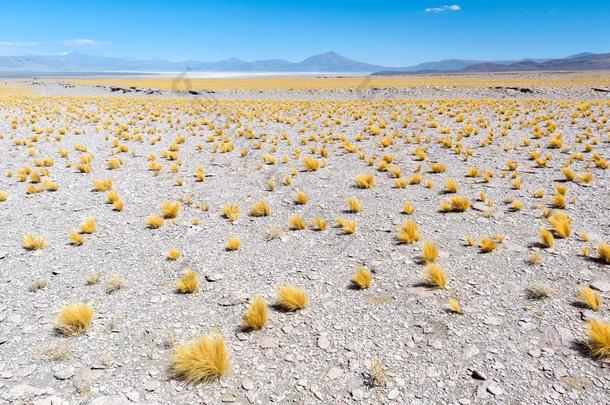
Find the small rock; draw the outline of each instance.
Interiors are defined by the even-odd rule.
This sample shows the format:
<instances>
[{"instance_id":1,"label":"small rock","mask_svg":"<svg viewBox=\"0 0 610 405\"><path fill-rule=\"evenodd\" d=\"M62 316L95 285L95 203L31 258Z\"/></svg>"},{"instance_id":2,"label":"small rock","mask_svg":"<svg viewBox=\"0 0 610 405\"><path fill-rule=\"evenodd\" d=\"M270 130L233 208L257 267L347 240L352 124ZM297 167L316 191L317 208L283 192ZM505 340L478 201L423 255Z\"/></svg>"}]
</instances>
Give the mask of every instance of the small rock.
<instances>
[{"instance_id":1,"label":"small rock","mask_svg":"<svg viewBox=\"0 0 610 405\"><path fill-rule=\"evenodd\" d=\"M333 367L328 371L326 375L327 379L331 380L335 379L339 377L343 374L343 372L341 368L334 366L336 367Z\"/></svg>"},{"instance_id":2,"label":"small rock","mask_svg":"<svg viewBox=\"0 0 610 405\"><path fill-rule=\"evenodd\" d=\"M279 344L278 340L274 338L266 338L262 340L261 340L260 344L259 344L261 348L266 349L270 349L277 348Z\"/></svg>"},{"instance_id":3,"label":"small rock","mask_svg":"<svg viewBox=\"0 0 610 405\"><path fill-rule=\"evenodd\" d=\"M148 380L144 385L144 389L149 392L152 392L158 389L160 385L160 382L156 380Z\"/></svg>"},{"instance_id":4,"label":"small rock","mask_svg":"<svg viewBox=\"0 0 610 405\"><path fill-rule=\"evenodd\" d=\"M138 402L140 398L140 394L136 391L132 390L125 394L128 399L133 402Z\"/></svg>"},{"instance_id":5,"label":"small rock","mask_svg":"<svg viewBox=\"0 0 610 405\"><path fill-rule=\"evenodd\" d=\"M483 323L487 325L498 326L502 324L502 319L498 317L490 316L486 318L485 318L483 322Z\"/></svg>"},{"instance_id":6,"label":"small rock","mask_svg":"<svg viewBox=\"0 0 610 405\"><path fill-rule=\"evenodd\" d=\"M254 389L254 385L252 381L247 377L245 377L244 379L243 377L241 384L243 389L249 391L253 389Z\"/></svg>"},{"instance_id":7,"label":"small rock","mask_svg":"<svg viewBox=\"0 0 610 405\"><path fill-rule=\"evenodd\" d=\"M609 292L610 290L610 280L604 279L597 279L599 280L595 280L590 283L590 287L595 290L597 290L601 292Z\"/></svg>"},{"instance_id":8,"label":"small rock","mask_svg":"<svg viewBox=\"0 0 610 405\"><path fill-rule=\"evenodd\" d=\"M439 350L442 348L442 344L440 340L436 339L430 339L428 343L429 346L435 348L433 349Z\"/></svg>"},{"instance_id":9,"label":"small rock","mask_svg":"<svg viewBox=\"0 0 610 405\"><path fill-rule=\"evenodd\" d=\"M486 380L487 378L487 377L484 373L480 371L475 369L476 370L472 370L471 375L472 378L479 380Z\"/></svg>"},{"instance_id":10,"label":"small rock","mask_svg":"<svg viewBox=\"0 0 610 405\"><path fill-rule=\"evenodd\" d=\"M501 395L503 392L501 388L498 384L494 383L492 383L487 387L487 391L491 393L492 395L497 396Z\"/></svg>"},{"instance_id":11,"label":"small rock","mask_svg":"<svg viewBox=\"0 0 610 405\"><path fill-rule=\"evenodd\" d=\"M351 392L352 397L355 401L359 401L364 399L364 392L360 389L356 388L358 389L353 389Z\"/></svg>"},{"instance_id":12,"label":"small rock","mask_svg":"<svg viewBox=\"0 0 610 405\"><path fill-rule=\"evenodd\" d=\"M435 367L431 366L432 367L427 367L425 373L426 371L426 375L431 378L436 378L440 376L441 375L439 371Z\"/></svg>"},{"instance_id":13,"label":"small rock","mask_svg":"<svg viewBox=\"0 0 610 405\"><path fill-rule=\"evenodd\" d=\"M323 350L328 350L330 347L330 343L328 339L325 335L323 335L318 338L317 343L318 347Z\"/></svg>"},{"instance_id":14,"label":"small rock","mask_svg":"<svg viewBox=\"0 0 610 405\"><path fill-rule=\"evenodd\" d=\"M209 274L205 276L205 277L208 282L214 282L219 281L224 279L224 274L214 273L213 274Z\"/></svg>"},{"instance_id":15,"label":"small rock","mask_svg":"<svg viewBox=\"0 0 610 405\"><path fill-rule=\"evenodd\" d=\"M59 369L52 375L57 379L60 380L66 380L72 378L74 374L75 368L71 366L70 366Z\"/></svg>"},{"instance_id":16,"label":"small rock","mask_svg":"<svg viewBox=\"0 0 610 405\"><path fill-rule=\"evenodd\" d=\"M387 396L389 400L394 400L398 398L400 393L398 389L396 388L392 388L394 389L390 390Z\"/></svg>"}]
</instances>

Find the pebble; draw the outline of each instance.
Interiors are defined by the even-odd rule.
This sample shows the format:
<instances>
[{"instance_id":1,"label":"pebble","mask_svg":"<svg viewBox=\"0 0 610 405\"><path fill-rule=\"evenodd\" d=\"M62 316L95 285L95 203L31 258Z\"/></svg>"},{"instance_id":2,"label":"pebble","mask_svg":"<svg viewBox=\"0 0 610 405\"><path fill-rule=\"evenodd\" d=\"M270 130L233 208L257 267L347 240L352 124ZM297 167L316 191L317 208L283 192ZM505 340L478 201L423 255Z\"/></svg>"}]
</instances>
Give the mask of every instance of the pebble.
<instances>
[{"instance_id":1,"label":"pebble","mask_svg":"<svg viewBox=\"0 0 610 405\"><path fill-rule=\"evenodd\" d=\"M244 377L241 382L242 388L246 390L247 391L249 391L255 388L255 387L252 381L247 377Z\"/></svg>"},{"instance_id":2,"label":"pebble","mask_svg":"<svg viewBox=\"0 0 610 405\"><path fill-rule=\"evenodd\" d=\"M387 398L390 400L394 400L398 398L400 394L399 390L396 388L394 388L388 392Z\"/></svg>"},{"instance_id":3,"label":"pebble","mask_svg":"<svg viewBox=\"0 0 610 405\"><path fill-rule=\"evenodd\" d=\"M498 396L502 394L503 392L500 386L497 384L493 382L487 387L487 391L494 395L494 396Z\"/></svg>"},{"instance_id":4,"label":"pebble","mask_svg":"<svg viewBox=\"0 0 610 405\"><path fill-rule=\"evenodd\" d=\"M323 350L328 350L330 347L330 343L328 339L325 335L323 335L318 338L317 343L318 347Z\"/></svg>"},{"instance_id":5,"label":"pebble","mask_svg":"<svg viewBox=\"0 0 610 405\"><path fill-rule=\"evenodd\" d=\"M72 378L74 374L75 368L71 366L67 366L69 367L64 367L59 369L55 371L53 375L56 379L61 380L66 380Z\"/></svg>"},{"instance_id":6,"label":"pebble","mask_svg":"<svg viewBox=\"0 0 610 405\"><path fill-rule=\"evenodd\" d=\"M279 344L278 340L274 338L266 338L262 340L261 339L260 344L259 344L261 348L266 349L271 349L276 348L280 345Z\"/></svg>"},{"instance_id":7,"label":"pebble","mask_svg":"<svg viewBox=\"0 0 610 405\"><path fill-rule=\"evenodd\" d=\"M158 389L160 385L160 382L156 380L148 380L144 385L144 389L149 392L150 392L154 391Z\"/></svg>"},{"instance_id":8,"label":"pebble","mask_svg":"<svg viewBox=\"0 0 610 405\"><path fill-rule=\"evenodd\" d=\"M340 377L343 373L342 369L336 366L334 366L328 371L326 375L327 379L332 380L333 380Z\"/></svg>"},{"instance_id":9,"label":"pebble","mask_svg":"<svg viewBox=\"0 0 610 405\"><path fill-rule=\"evenodd\" d=\"M486 318L485 318L483 322L484 324L494 326L498 326L502 324L502 319L497 317L491 316Z\"/></svg>"}]
</instances>

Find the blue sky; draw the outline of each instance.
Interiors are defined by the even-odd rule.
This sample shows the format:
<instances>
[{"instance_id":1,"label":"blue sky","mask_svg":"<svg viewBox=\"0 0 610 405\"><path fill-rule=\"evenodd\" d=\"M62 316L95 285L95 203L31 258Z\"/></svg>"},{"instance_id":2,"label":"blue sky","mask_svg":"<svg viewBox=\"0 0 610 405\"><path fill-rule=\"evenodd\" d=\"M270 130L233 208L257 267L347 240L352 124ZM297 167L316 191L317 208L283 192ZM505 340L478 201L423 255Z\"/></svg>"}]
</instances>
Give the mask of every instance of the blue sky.
<instances>
[{"instance_id":1,"label":"blue sky","mask_svg":"<svg viewBox=\"0 0 610 405\"><path fill-rule=\"evenodd\" d=\"M555 1L539 0L437 0L367 1L307 0L196 1L43 1L3 1L0 7L0 55L48 54L75 51L92 54L121 56L158 57L173 60L193 59L202 60L217 60L235 56L246 60L279 58L297 61L314 54L333 50L345 56L362 61L390 66L404 66L425 61L452 58L481 59L509 59L525 57L559 57L581 52L610 52L610 0Z\"/></svg>"}]
</instances>

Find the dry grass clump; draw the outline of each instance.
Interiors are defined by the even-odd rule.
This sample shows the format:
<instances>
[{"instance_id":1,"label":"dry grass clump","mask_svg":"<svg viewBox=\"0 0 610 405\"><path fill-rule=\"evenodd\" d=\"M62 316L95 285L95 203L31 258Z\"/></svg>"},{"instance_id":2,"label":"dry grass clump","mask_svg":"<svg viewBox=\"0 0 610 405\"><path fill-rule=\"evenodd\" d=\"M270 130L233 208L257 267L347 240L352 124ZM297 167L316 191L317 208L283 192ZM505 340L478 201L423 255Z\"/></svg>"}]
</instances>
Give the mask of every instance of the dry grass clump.
<instances>
[{"instance_id":1,"label":"dry grass clump","mask_svg":"<svg viewBox=\"0 0 610 405\"><path fill-rule=\"evenodd\" d=\"M356 176L355 179L354 178L357 187L363 189L367 189L372 187L375 186L376 180L375 182L375 177L374 175L369 173L364 173L366 174L361 174Z\"/></svg>"},{"instance_id":2,"label":"dry grass clump","mask_svg":"<svg viewBox=\"0 0 610 405\"><path fill-rule=\"evenodd\" d=\"M177 202L168 202L170 201L163 203L161 207L161 212L163 216L165 219L169 219L176 218L180 212L181 206L180 202L176 201Z\"/></svg>"},{"instance_id":3,"label":"dry grass clump","mask_svg":"<svg viewBox=\"0 0 610 405\"><path fill-rule=\"evenodd\" d=\"M352 197L347 200L348 212L353 213L360 213L362 210L362 205L360 201L356 198Z\"/></svg>"},{"instance_id":4,"label":"dry grass clump","mask_svg":"<svg viewBox=\"0 0 610 405\"><path fill-rule=\"evenodd\" d=\"M230 237L227 241L225 247L226 251L235 251L239 249L241 245L240 239L237 237Z\"/></svg>"},{"instance_id":5,"label":"dry grass clump","mask_svg":"<svg viewBox=\"0 0 610 405\"><path fill-rule=\"evenodd\" d=\"M605 358L610 356L610 323L595 319L593 319L588 321L588 328L587 332L588 336L588 344L590 352L594 357Z\"/></svg>"},{"instance_id":6,"label":"dry grass clump","mask_svg":"<svg viewBox=\"0 0 610 405\"><path fill-rule=\"evenodd\" d=\"M422 252L422 258L425 263L433 263L437 260L438 256L438 249L435 243L431 241L427 241L423 243Z\"/></svg>"},{"instance_id":7,"label":"dry grass clump","mask_svg":"<svg viewBox=\"0 0 610 405\"><path fill-rule=\"evenodd\" d=\"M198 288L198 279L196 273L191 270L187 270L183 275L178 282L176 286L179 293L186 294L190 294L196 292Z\"/></svg>"},{"instance_id":8,"label":"dry grass clump","mask_svg":"<svg viewBox=\"0 0 610 405\"><path fill-rule=\"evenodd\" d=\"M542 245L547 248L552 248L554 245L554 238L553 233L544 228L540 228L539 233Z\"/></svg>"},{"instance_id":9,"label":"dry grass clump","mask_svg":"<svg viewBox=\"0 0 610 405\"><path fill-rule=\"evenodd\" d=\"M610 264L610 244L608 244L604 242L600 242L598 246L598 257L601 262L608 264Z\"/></svg>"},{"instance_id":10,"label":"dry grass clump","mask_svg":"<svg viewBox=\"0 0 610 405\"><path fill-rule=\"evenodd\" d=\"M264 298L259 296L254 299L251 303L249 307L243 317L242 322L242 329L247 330L259 330L263 328L266 324L268 316L267 312L267 305Z\"/></svg>"},{"instance_id":11,"label":"dry grass clump","mask_svg":"<svg viewBox=\"0 0 610 405\"><path fill-rule=\"evenodd\" d=\"M96 222L94 218L90 217L87 217L79 226L80 232L83 234L91 234L95 232L96 228Z\"/></svg>"},{"instance_id":12,"label":"dry grass clump","mask_svg":"<svg viewBox=\"0 0 610 405\"><path fill-rule=\"evenodd\" d=\"M279 306L288 311L294 311L299 310L305 308L308 304L308 298L305 291L293 285L287 284L278 288L277 295L277 301Z\"/></svg>"},{"instance_id":13,"label":"dry grass clump","mask_svg":"<svg viewBox=\"0 0 610 405\"><path fill-rule=\"evenodd\" d=\"M560 211L554 211L550 218L548 220L553 227L556 233L557 237L562 238L568 238L571 234L571 219L564 212Z\"/></svg>"},{"instance_id":14,"label":"dry grass clump","mask_svg":"<svg viewBox=\"0 0 610 405\"><path fill-rule=\"evenodd\" d=\"M240 208L238 204L231 204L224 206L222 209L223 216L233 222L237 220L239 218Z\"/></svg>"},{"instance_id":15,"label":"dry grass clump","mask_svg":"<svg viewBox=\"0 0 610 405\"><path fill-rule=\"evenodd\" d=\"M538 251L534 251L528 255L526 259L526 262L530 265L537 265L541 264L542 260L542 258L539 252Z\"/></svg>"},{"instance_id":16,"label":"dry grass clump","mask_svg":"<svg viewBox=\"0 0 610 405\"><path fill-rule=\"evenodd\" d=\"M350 234L350 235L355 233L357 229L357 224L355 220L343 220L341 224L342 231L346 234Z\"/></svg>"},{"instance_id":17,"label":"dry grass clump","mask_svg":"<svg viewBox=\"0 0 610 405\"><path fill-rule=\"evenodd\" d=\"M549 297L554 294L555 290L549 286L545 284L539 284L537 283L530 286L527 290L527 294L530 299L537 300L541 300Z\"/></svg>"},{"instance_id":18,"label":"dry grass clump","mask_svg":"<svg viewBox=\"0 0 610 405\"><path fill-rule=\"evenodd\" d=\"M445 172L446 170L446 165L442 163L435 162L430 164L430 169L432 173L436 173L436 174Z\"/></svg>"},{"instance_id":19,"label":"dry grass clump","mask_svg":"<svg viewBox=\"0 0 610 405\"><path fill-rule=\"evenodd\" d=\"M321 166L321 162L312 157L308 156L303 161L303 165L306 171L317 171Z\"/></svg>"},{"instance_id":20,"label":"dry grass clump","mask_svg":"<svg viewBox=\"0 0 610 405\"><path fill-rule=\"evenodd\" d=\"M119 274L115 273L112 273L108 282L106 286L106 292L107 294L111 294L117 291L123 287L123 281Z\"/></svg>"},{"instance_id":21,"label":"dry grass clump","mask_svg":"<svg viewBox=\"0 0 610 405\"><path fill-rule=\"evenodd\" d=\"M113 183L112 179L97 179L99 180L94 180L93 190L97 192L103 192L108 191L113 189Z\"/></svg>"},{"instance_id":22,"label":"dry grass clump","mask_svg":"<svg viewBox=\"0 0 610 405\"><path fill-rule=\"evenodd\" d=\"M377 360L372 363L371 368L371 376L374 386L381 387L386 387L388 378L386 372L385 367L382 362Z\"/></svg>"},{"instance_id":23,"label":"dry grass clump","mask_svg":"<svg viewBox=\"0 0 610 405\"><path fill-rule=\"evenodd\" d=\"M90 327L94 315L94 311L91 305L84 303L74 303L66 306L62 308L58 316L56 323L57 328L66 336L75 336L83 333Z\"/></svg>"},{"instance_id":24,"label":"dry grass clump","mask_svg":"<svg viewBox=\"0 0 610 405\"><path fill-rule=\"evenodd\" d=\"M405 214L410 215L414 212L414 208L413 205L408 202L405 202L402 207L402 212Z\"/></svg>"},{"instance_id":25,"label":"dry grass clump","mask_svg":"<svg viewBox=\"0 0 610 405\"><path fill-rule=\"evenodd\" d=\"M365 289L369 288L372 283L373 279L372 272L365 267L359 267L356 271L352 278L352 282L357 288L361 289Z\"/></svg>"},{"instance_id":26,"label":"dry grass clump","mask_svg":"<svg viewBox=\"0 0 610 405\"><path fill-rule=\"evenodd\" d=\"M580 289L580 295L582 299L584 304L591 310L598 311L602 308L603 300L601 296L589 287L586 286Z\"/></svg>"},{"instance_id":27,"label":"dry grass clump","mask_svg":"<svg viewBox=\"0 0 610 405\"><path fill-rule=\"evenodd\" d=\"M315 230L321 231L325 231L328 225L326 220L318 216L312 220L312 226L313 226Z\"/></svg>"},{"instance_id":28,"label":"dry grass clump","mask_svg":"<svg viewBox=\"0 0 610 405\"><path fill-rule=\"evenodd\" d=\"M68 236L71 241L72 244L76 246L80 246L84 243L84 239L79 233L75 231L71 231Z\"/></svg>"},{"instance_id":29,"label":"dry grass clump","mask_svg":"<svg viewBox=\"0 0 610 405\"><path fill-rule=\"evenodd\" d=\"M289 223L290 229L295 230L302 230L306 228L306 224L305 220L302 216L298 215L291 215L289 219Z\"/></svg>"},{"instance_id":30,"label":"dry grass clump","mask_svg":"<svg viewBox=\"0 0 610 405\"><path fill-rule=\"evenodd\" d=\"M172 370L175 377L190 383L208 382L219 378L227 374L230 368L230 362L227 347L224 337L219 334L211 336L202 336L195 340L176 348L172 361Z\"/></svg>"},{"instance_id":31,"label":"dry grass clump","mask_svg":"<svg viewBox=\"0 0 610 405\"><path fill-rule=\"evenodd\" d=\"M161 216L152 215L147 217L147 226L151 229L155 229L160 228L163 224L165 219Z\"/></svg>"},{"instance_id":32,"label":"dry grass clump","mask_svg":"<svg viewBox=\"0 0 610 405\"><path fill-rule=\"evenodd\" d=\"M399 242L403 243L410 244L414 243L420 240L421 236L418 229L418 225L414 221L410 220L404 223L398 231L396 238Z\"/></svg>"},{"instance_id":33,"label":"dry grass clump","mask_svg":"<svg viewBox=\"0 0 610 405\"><path fill-rule=\"evenodd\" d=\"M0 191L0 202L3 202L7 200L8 199L8 195L5 191L1 190Z\"/></svg>"},{"instance_id":34,"label":"dry grass clump","mask_svg":"<svg viewBox=\"0 0 610 405\"><path fill-rule=\"evenodd\" d=\"M44 249L46 246L46 242L44 238L45 237L35 235L30 233L24 236L23 241L23 247L28 250L37 250Z\"/></svg>"},{"instance_id":35,"label":"dry grass clump","mask_svg":"<svg viewBox=\"0 0 610 405\"><path fill-rule=\"evenodd\" d=\"M266 201L262 200L257 202L251 207L250 214L251 216L258 217L269 216L271 213L271 208L268 202Z\"/></svg>"},{"instance_id":36,"label":"dry grass clump","mask_svg":"<svg viewBox=\"0 0 610 405\"><path fill-rule=\"evenodd\" d=\"M167 256L166 256L168 260L170 260L174 261L179 259L182 255L181 251L180 250L176 248L172 248L172 249L168 251Z\"/></svg>"},{"instance_id":37,"label":"dry grass clump","mask_svg":"<svg viewBox=\"0 0 610 405\"><path fill-rule=\"evenodd\" d=\"M482 253L487 253L491 252L496 249L497 245L496 241L493 239L489 237L485 237L480 240L479 244L479 248Z\"/></svg>"},{"instance_id":38,"label":"dry grass clump","mask_svg":"<svg viewBox=\"0 0 610 405\"><path fill-rule=\"evenodd\" d=\"M457 193L459 188L457 181L454 179L448 179L445 185L444 191L447 193Z\"/></svg>"},{"instance_id":39,"label":"dry grass clump","mask_svg":"<svg viewBox=\"0 0 610 405\"><path fill-rule=\"evenodd\" d=\"M48 284L48 281L45 279L36 279L31 282L28 288L29 293L30 292L36 292L41 289L45 288Z\"/></svg>"},{"instance_id":40,"label":"dry grass clump","mask_svg":"<svg viewBox=\"0 0 610 405\"><path fill-rule=\"evenodd\" d=\"M88 285L94 285L98 284L101 280L101 276L99 272L92 272L87 276L86 283Z\"/></svg>"},{"instance_id":41,"label":"dry grass clump","mask_svg":"<svg viewBox=\"0 0 610 405\"><path fill-rule=\"evenodd\" d=\"M463 314L463 311L461 306L456 298L450 298L447 302L448 305L452 312L453 312L460 315Z\"/></svg>"},{"instance_id":42,"label":"dry grass clump","mask_svg":"<svg viewBox=\"0 0 610 405\"><path fill-rule=\"evenodd\" d=\"M466 197L462 196L453 196L450 201L441 203L441 211L446 212L464 212L470 208L470 199Z\"/></svg>"},{"instance_id":43,"label":"dry grass clump","mask_svg":"<svg viewBox=\"0 0 610 405\"><path fill-rule=\"evenodd\" d=\"M429 264L426 269L426 283L437 288L442 289L446 288L447 282L447 277L443 269L439 266L434 264Z\"/></svg>"},{"instance_id":44,"label":"dry grass clump","mask_svg":"<svg viewBox=\"0 0 610 405\"><path fill-rule=\"evenodd\" d=\"M308 203L309 199L308 195L305 193L301 191L298 191L296 194L295 199L295 203L298 205L304 205Z\"/></svg>"}]
</instances>

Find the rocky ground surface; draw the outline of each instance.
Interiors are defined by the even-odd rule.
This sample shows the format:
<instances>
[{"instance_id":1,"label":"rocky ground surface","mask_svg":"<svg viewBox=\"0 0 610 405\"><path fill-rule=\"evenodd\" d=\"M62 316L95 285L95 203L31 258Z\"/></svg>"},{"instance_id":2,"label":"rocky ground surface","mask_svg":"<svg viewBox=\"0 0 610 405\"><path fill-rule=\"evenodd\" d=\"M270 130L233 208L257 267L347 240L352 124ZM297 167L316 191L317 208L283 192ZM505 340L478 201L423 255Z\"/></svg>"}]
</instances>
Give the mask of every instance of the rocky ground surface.
<instances>
[{"instance_id":1,"label":"rocky ground surface","mask_svg":"<svg viewBox=\"0 0 610 405\"><path fill-rule=\"evenodd\" d=\"M586 319L610 319L610 266L595 260L597 243L610 240L610 172L591 166L593 152L609 159L609 102L581 100L599 96L588 90L546 90L543 95L510 90L450 89L414 89L412 94L390 89L374 95L389 98L455 98L451 101L347 100L333 91L318 101L239 101L201 102L159 99L153 94L147 99L45 97L0 99L0 189L9 194L0 209L0 404L265 403L605 403L610 389L609 363L590 357L586 347ZM215 330L224 334L231 359L231 372L217 382L189 385L171 376L173 347ZM270 307L268 325L261 331L245 333L238 327L249 300L260 294L273 305L278 285L292 283L308 292L309 307L291 314ZM557 183L568 186L566 212L572 220L574 233L548 250L538 246L538 228L550 226L544 216ZM83 336L65 337L54 328L61 306L80 301L92 303L96 313L91 327ZM42 157L53 157L54 165L47 170L59 189L26 195L27 183L19 182L16 171ZM425 266L419 263L422 241L435 241L449 281L444 291L424 286ZM459 181L459 195L469 196L474 206L463 213L442 213L443 186L450 177ZM421 164L422 184L395 189L394 178L376 169L383 154L391 154L403 177L410 177ZM533 120L538 116L552 121L563 136L563 149L547 149L549 134L534 140ZM180 215L156 230L146 228L146 216L159 213L163 201L183 201ZM460 141L474 152L468 160L435 141L448 136L442 129L449 128L454 144L468 122L479 132ZM126 207L121 213L113 211L104 194L92 191L93 180L111 178ZM318 214L330 223L327 231L288 230L288 218L297 213L309 221ZM592 183L564 182L561 170L571 153L582 152L585 158L570 165L578 173L593 172ZM98 229L80 246L70 245L68 235L86 217L95 217ZM607 300L599 312L583 309L576 292L588 284ZM396 231L408 218L418 223L422 240L412 245L396 244ZM176 294L176 281L187 268L198 272L201 288L193 295ZM487 255L464 243L466 237L504 236L497 249ZM375 273L369 290L355 290L349 285L353 272L363 264ZM314 172L303 171L303 158L324 145L327 149L326 166ZM48 84L40 94L109 96L108 89L62 89ZM83 144L94 157L92 174L78 173L75 168L82 154L74 146ZM31 252L22 247L22 237L29 232L46 237L47 248ZM271 203L272 215L261 218L248 217L249 208L261 198ZM179 134L185 137L176 162L161 158L162 154ZM333 225L338 216L357 221L357 233L348 236ZM241 216L234 224L221 216L221 208L231 202L240 204ZM359 190L352 179L360 173L374 173L377 186ZM495 172L489 183L465 176L468 166ZM536 148L550 157L547 168L537 168L527 154ZM554 290L545 299L532 299L527 290L540 283ZM522 187L514 190L506 162L515 160ZM107 293L106 288L111 273L118 273L125 283L118 291ZM15 145L14 139L30 139L39 127L42 132L31 146L39 155L30 157L30 146ZM364 206L361 213L346 213L346 198L357 197ZM366 160L344 150L339 135L362 149ZM229 236L239 236L242 248L233 252L223 249ZM447 299L456 297L464 308L461 316L448 310ZM147 168L152 153L164 168L157 176ZM430 161L444 162L448 169L439 175L429 172ZM112 144L118 132L130 151L120 154ZM105 168L112 153L124 162L118 170ZM428 148L425 162L416 161L412 153L416 147ZM493 93L510 101L466 101ZM301 94L272 93L259 98L307 98ZM294 205L296 190L309 194L307 205ZM170 248L179 248L183 256L175 262L165 259ZM384 372L386 385L372 378L375 363ZM235 144L232 152L213 152L223 141ZM101 273L101 283L87 286L86 279L93 272ZM577 99L557 102L520 101L516 98ZM197 182L194 175L197 166L206 168L205 182ZM541 255L541 264L531 265L525 261L534 251ZM34 280L47 280L47 285L33 293L30 289ZM491 208L477 200L482 192L496 203ZM416 208L410 217L401 212L405 200ZM524 204L520 211L511 211L509 202L516 198ZM275 165L262 164L266 153L278 157ZM385 135L396 142L385 148L379 145ZM490 145L479 145L492 131L495 135ZM543 199L532 197L537 188L547 191ZM291 186L281 184L295 167ZM581 255L582 245L590 246L591 258ZM70 152L65 160L58 155L59 146ZM237 134L251 127L253 139ZM277 183L274 191L266 190L269 179ZM589 139L576 143L588 130ZM587 231L589 242L577 236ZM169 167L181 162L175 174Z\"/></svg>"}]
</instances>

